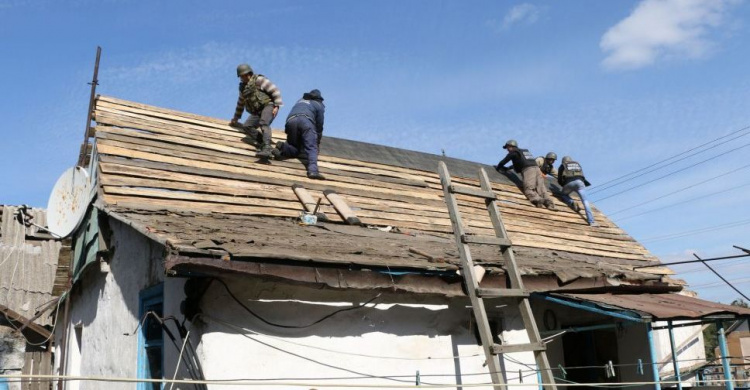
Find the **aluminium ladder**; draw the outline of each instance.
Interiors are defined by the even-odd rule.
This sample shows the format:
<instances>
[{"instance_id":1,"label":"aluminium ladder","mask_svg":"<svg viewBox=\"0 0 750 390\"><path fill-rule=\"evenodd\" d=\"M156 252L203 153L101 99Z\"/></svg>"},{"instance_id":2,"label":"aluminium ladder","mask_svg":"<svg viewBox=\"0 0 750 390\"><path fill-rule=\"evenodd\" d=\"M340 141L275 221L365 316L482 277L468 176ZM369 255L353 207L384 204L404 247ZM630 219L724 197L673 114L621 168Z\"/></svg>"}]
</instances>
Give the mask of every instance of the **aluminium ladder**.
<instances>
[{"instance_id":1,"label":"aluminium ladder","mask_svg":"<svg viewBox=\"0 0 750 390\"><path fill-rule=\"evenodd\" d=\"M453 185L445 162L439 162L439 173L461 261L461 268L482 344L492 381L496 388L506 388L506 380L500 364L500 354L517 352L533 351L544 389L556 389L554 378L546 353L546 348L540 336L529 302L529 294L524 288L521 276L515 260L513 250L501 217L497 203L498 199L491 186L489 178L482 167L479 172L481 189ZM530 342L526 344L494 344L483 298L501 298L515 300L523 320ZM469 248L469 244L498 245L503 258L510 287L506 289L496 288L480 288L474 270L474 265ZM455 194L465 195L483 198L487 206L496 236L474 236L465 234Z\"/></svg>"}]
</instances>

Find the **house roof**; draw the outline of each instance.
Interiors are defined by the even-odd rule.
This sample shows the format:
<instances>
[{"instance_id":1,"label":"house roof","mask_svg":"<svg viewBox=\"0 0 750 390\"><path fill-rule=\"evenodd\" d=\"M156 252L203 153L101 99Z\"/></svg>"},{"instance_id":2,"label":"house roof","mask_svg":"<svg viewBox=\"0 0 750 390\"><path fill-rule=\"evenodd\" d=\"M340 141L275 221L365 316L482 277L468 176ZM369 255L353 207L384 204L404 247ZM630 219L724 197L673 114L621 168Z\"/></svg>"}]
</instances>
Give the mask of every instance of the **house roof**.
<instances>
[{"instance_id":1,"label":"house roof","mask_svg":"<svg viewBox=\"0 0 750 390\"><path fill-rule=\"evenodd\" d=\"M594 303L598 308L611 311L624 310L635 312L642 318L650 317L653 321L662 320L700 319L710 317L724 316L746 318L750 317L750 309L742 307L722 304L680 294L613 294L609 293L597 294L555 293L551 295L561 297L571 301Z\"/></svg>"},{"instance_id":2,"label":"house roof","mask_svg":"<svg viewBox=\"0 0 750 390\"><path fill-rule=\"evenodd\" d=\"M63 275L58 275L58 265L63 244L45 233L38 231L35 226L24 226L15 215L19 207L7 206L0 206L2 224L0 226L0 305L26 318L31 318L35 316L36 311L53 301L61 293L60 289L67 280L63 270ZM32 222L41 226L46 226L46 210L30 208L26 212L33 217ZM50 325L53 319L43 315L34 321L41 325Z\"/></svg>"},{"instance_id":3,"label":"house roof","mask_svg":"<svg viewBox=\"0 0 750 390\"><path fill-rule=\"evenodd\" d=\"M99 186L98 206L109 214L170 247L183 258L220 259L213 265L230 269L233 262L286 262L293 265L420 271L451 272L457 268L458 257L437 171L438 161L445 161L456 183L476 187L479 168L487 170L500 201L500 209L523 275L554 276L561 285L583 278L634 284L654 283L673 285L682 283L668 278L672 272L663 266L635 270L639 266L655 264L659 260L594 207L599 228L590 228L583 217L556 200L558 212L533 207L518 188L517 177L500 175L488 166L440 156L324 136L318 164L327 181L307 180L303 165L296 159L261 164L256 159L256 148L247 142L243 133L227 125L227 121L101 96L95 106L96 167ZM457 196L469 234L494 235L483 201L461 195ZM291 186L302 185L315 198L322 198L321 210L329 219L317 227L301 226L295 221L303 207ZM340 194L365 226L393 229L389 232L347 225L322 193L328 189ZM502 275L502 263L495 248L478 246L471 249L476 261ZM284 132L274 131L274 140L283 140Z\"/></svg>"}]
</instances>

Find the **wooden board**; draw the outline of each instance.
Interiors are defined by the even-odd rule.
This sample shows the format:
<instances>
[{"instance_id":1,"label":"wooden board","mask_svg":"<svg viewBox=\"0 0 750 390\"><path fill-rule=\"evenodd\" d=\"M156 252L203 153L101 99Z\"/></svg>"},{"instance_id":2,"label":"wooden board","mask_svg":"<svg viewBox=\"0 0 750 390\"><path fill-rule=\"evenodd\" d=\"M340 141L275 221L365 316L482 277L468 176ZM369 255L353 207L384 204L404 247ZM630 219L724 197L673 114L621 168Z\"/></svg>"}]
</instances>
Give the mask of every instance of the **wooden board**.
<instances>
[{"instance_id":1,"label":"wooden board","mask_svg":"<svg viewBox=\"0 0 750 390\"><path fill-rule=\"evenodd\" d=\"M175 111L109 97L99 97L95 113L101 191L106 202L130 208L188 210L200 212L238 214L279 217L296 217L302 209L290 186L301 183L315 197L321 197L324 190L333 190L340 194L365 224L395 226L403 229L449 235L451 229L437 173L384 164L338 158L321 153L318 164L328 180L314 181L306 178L304 165L296 159L261 164L257 162L256 147L243 140L244 134L228 125L226 120ZM500 210L514 245L614 258L647 261L656 260L649 252L595 209L596 221L603 227L595 229L588 227L583 217L556 200L560 212L534 208L516 186L493 182L493 187L500 200ZM457 196L468 231L477 234L491 234L491 225L482 200L466 196ZM454 182L478 189L478 179L456 177ZM341 219L328 203L324 202L322 211L337 220ZM273 139L284 139L284 133L275 130Z\"/></svg>"}]
</instances>

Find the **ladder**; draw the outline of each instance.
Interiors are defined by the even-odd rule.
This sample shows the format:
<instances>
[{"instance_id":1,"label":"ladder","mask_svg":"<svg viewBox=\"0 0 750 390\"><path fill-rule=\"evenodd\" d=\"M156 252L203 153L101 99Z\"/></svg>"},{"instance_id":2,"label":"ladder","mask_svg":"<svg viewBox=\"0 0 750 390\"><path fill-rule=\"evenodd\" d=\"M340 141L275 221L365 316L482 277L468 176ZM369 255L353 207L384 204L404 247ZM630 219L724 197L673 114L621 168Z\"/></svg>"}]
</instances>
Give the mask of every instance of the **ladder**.
<instances>
[{"instance_id":1,"label":"ladder","mask_svg":"<svg viewBox=\"0 0 750 390\"><path fill-rule=\"evenodd\" d=\"M445 162L440 161L439 172L461 262L461 269L486 358L488 368L495 388L503 389L507 386L500 362L500 355L513 352L533 351L537 365L545 389L556 390L553 374L546 353L546 348L541 338L535 322L529 301L529 294L524 288L521 276L515 260L513 250L501 217L497 203L498 199L492 188L486 172L482 167L479 172L481 189L453 184ZM516 301L530 341L528 344L495 344L487 315L484 298L501 298ZM500 247L510 285L509 289L493 288L480 288L475 274L473 262L468 244L496 245ZM485 236L467 235L464 231L455 194L484 198L496 236Z\"/></svg>"}]
</instances>

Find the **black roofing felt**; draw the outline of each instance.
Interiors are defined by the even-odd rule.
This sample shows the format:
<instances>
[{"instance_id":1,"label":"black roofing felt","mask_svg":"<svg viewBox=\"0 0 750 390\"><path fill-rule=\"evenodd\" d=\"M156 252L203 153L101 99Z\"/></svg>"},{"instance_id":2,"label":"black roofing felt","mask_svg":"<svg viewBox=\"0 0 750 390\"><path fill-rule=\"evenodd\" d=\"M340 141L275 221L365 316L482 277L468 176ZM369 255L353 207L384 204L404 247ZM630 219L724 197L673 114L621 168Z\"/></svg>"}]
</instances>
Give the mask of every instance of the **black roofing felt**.
<instances>
[{"instance_id":1,"label":"black roofing felt","mask_svg":"<svg viewBox=\"0 0 750 390\"><path fill-rule=\"evenodd\" d=\"M439 162L444 160L452 176L457 176L471 178L478 178L479 167L484 167L491 181L506 184L519 184L518 179L515 175L509 176L498 173L493 166L454 158L375 144L332 137L323 137L321 153L329 156L383 164L427 171L437 172Z\"/></svg>"}]
</instances>

